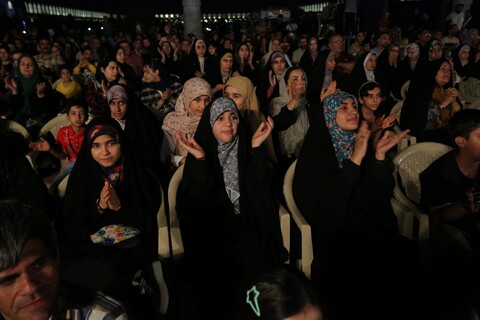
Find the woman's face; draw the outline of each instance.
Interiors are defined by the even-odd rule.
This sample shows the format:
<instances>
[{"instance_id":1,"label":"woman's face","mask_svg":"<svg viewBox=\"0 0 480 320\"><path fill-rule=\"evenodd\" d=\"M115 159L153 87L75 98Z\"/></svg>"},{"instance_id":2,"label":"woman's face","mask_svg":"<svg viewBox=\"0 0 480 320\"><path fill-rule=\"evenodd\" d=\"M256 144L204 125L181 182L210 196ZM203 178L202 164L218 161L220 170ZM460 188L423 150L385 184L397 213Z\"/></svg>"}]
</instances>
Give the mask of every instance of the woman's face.
<instances>
[{"instance_id":1,"label":"woman's face","mask_svg":"<svg viewBox=\"0 0 480 320\"><path fill-rule=\"evenodd\" d=\"M241 60L247 60L249 57L250 51L247 45L246 44L242 44L239 49L238 54Z\"/></svg>"},{"instance_id":2,"label":"woman's face","mask_svg":"<svg viewBox=\"0 0 480 320\"><path fill-rule=\"evenodd\" d=\"M306 90L306 79L305 75L302 71L302 70L297 69L290 72L288 79L286 88L289 93L290 97L292 97L291 91L296 90L300 95L304 95Z\"/></svg>"},{"instance_id":3,"label":"woman's face","mask_svg":"<svg viewBox=\"0 0 480 320\"><path fill-rule=\"evenodd\" d=\"M336 119L337 125L342 129L346 131L352 131L357 130L359 121L358 108L354 102L353 98L347 98L341 102L341 104L337 112Z\"/></svg>"},{"instance_id":4,"label":"woman's face","mask_svg":"<svg viewBox=\"0 0 480 320\"><path fill-rule=\"evenodd\" d=\"M159 74L159 70L155 70L151 69L151 67L147 65L145 65L143 69L143 76L142 81L146 83L149 83L158 82L161 80Z\"/></svg>"},{"instance_id":5,"label":"woman's face","mask_svg":"<svg viewBox=\"0 0 480 320\"><path fill-rule=\"evenodd\" d=\"M317 51L317 46L318 48L317 41L316 39L313 39L309 41L309 50L313 52L313 51Z\"/></svg>"},{"instance_id":6,"label":"woman's face","mask_svg":"<svg viewBox=\"0 0 480 320\"><path fill-rule=\"evenodd\" d=\"M120 98L116 99L112 99L109 103L109 107L112 115L115 119L120 120L124 120L126 116L127 112L127 102L123 99Z\"/></svg>"},{"instance_id":7,"label":"woman's face","mask_svg":"<svg viewBox=\"0 0 480 320\"><path fill-rule=\"evenodd\" d=\"M104 74L107 81L110 82L114 81L118 78L119 74L118 69L118 65L116 62L112 61L110 61L106 68L101 68L101 70Z\"/></svg>"},{"instance_id":8,"label":"woman's face","mask_svg":"<svg viewBox=\"0 0 480 320\"><path fill-rule=\"evenodd\" d=\"M400 47L396 46L392 46L390 49L389 54L390 58L393 59L397 59L398 56L400 52Z\"/></svg>"},{"instance_id":9,"label":"woman's face","mask_svg":"<svg viewBox=\"0 0 480 320\"><path fill-rule=\"evenodd\" d=\"M217 140L223 143L229 143L233 141L237 134L238 128L238 124L239 120L236 114L232 111L227 111L218 116L218 117L214 123L212 129L214 135Z\"/></svg>"},{"instance_id":10,"label":"woman's face","mask_svg":"<svg viewBox=\"0 0 480 320\"><path fill-rule=\"evenodd\" d=\"M235 87L231 85L230 85L226 87L224 92L224 96L229 98L233 100L235 103L237 107L237 109L241 111L245 106L245 99Z\"/></svg>"},{"instance_id":11,"label":"woman's face","mask_svg":"<svg viewBox=\"0 0 480 320\"><path fill-rule=\"evenodd\" d=\"M449 63L445 61L446 62L443 62L438 71L436 75L435 80L438 85L443 86L447 84L449 82L451 74L451 67Z\"/></svg>"},{"instance_id":12,"label":"woman's face","mask_svg":"<svg viewBox=\"0 0 480 320\"><path fill-rule=\"evenodd\" d=\"M360 33L357 33L356 39L358 43L361 43L365 38L365 34L362 32L358 32Z\"/></svg>"},{"instance_id":13,"label":"woman's face","mask_svg":"<svg viewBox=\"0 0 480 320\"><path fill-rule=\"evenodd\" d=\"M412 48L408 48L407 51L407 55L410 62L414 62L418 60L419 56L419 54Z\"/></svg>"},{"instance_id":14,"label":"woman's face","mask_svg":"<svg viewBox=\"0 0 480 320\"><path fill-rule=\"evenodd\" d=\"M116 59L119 63L125 63L126 56L125 54L125 50L122 48L120 48L117 50Z\"/></svg>"},{"instance_id":15,"label":"woman's face","mask_svg":"<svg viewBox=\"0 0 480 320\"><path fill-rule=\"evenodd\" d=\"M190 113L195 116L200 116L203 114L204 110L211 100L209 96L207 95L203 95L198 97L197 97L191 101L189 106L190 110Z\"/></svg>"},{"instance_id":16,"label":"woman's face","mask_svg":"<svg viewBox=\"0 0 480 320\"><path fill-rule=\"evenodd\" d=\"M328 57L326 63L326 69L332 71L335 69L336 64L335 60L335 56L333 54L332 56Z\"/></svg>"},{"instance_id":17,"label":"woman's face","mask_svg":"<svg viewBox=\"0 0 480 320\"><path fill-rule=\"evenodd\" d=\"M162 49L164 53L165 51L165 54L169 55L172 51L172 47L171 47L169 42L167 41L163 41L162 44Z\"/></svg>"},{"instance_id":18,"label":"woman's face","mask_svg":"<svg viewBox=\"0 0 480 320\"><path fill-rule=\"evenodd\" d=\"M429 51L429 58L431 61L436 60L441 58L443 54L443 48L439 45L434 45Z\"/></svg>"},{"instance_id":19,"label":"woman's face","mask_svg":"<svg viewBox=\"0 0 480 320\"><path fill-rule=\"evenodd\" d=\"M3 48L0 48L0 60L3 61L8 61L9 59L9 54L7 50Z\"/></svg>"},{"instance_id":20,"label":"woman's face","mask_svg":"<svg viewBox=\"0 0 480 320\"><path fill-rule=\"evenodd\" d=\"M460 51L459 55L459 59L462 60L468 60L470 53L470 47L469 49L468 47Z\"/></svg>"},{"instance_id":21,"label":"woman's face","mask_svg":"<svg viewBox=\"0 0 480 320\"><path fill-rule=\"evenodd\" d=\"M232 70L233 62L233 58L230 56L226 56L228 57L223 57L221 61L220 62L220 68L222 72L228 73Z\"/></svg>"},{"instance_id":22,"label":"woman's face","mask_svg":"<svg viewBox=\"0 0 480 320\"><path fill-rule=\"evenodd\" d=\"M121 150L120 145L115 139L108 135L101 135L96 138L92 143L91 152L92 158L99 164L104 167L111 167L115 165L119 160L121 156Z\"/></svg>"},{"instance_id":23,"label":"woman's face","mask_svg":"<svg viewBox=\"0 0 480 320\"><path fill-rule=\"evenodd\" d=\"M20 67L20 72L24 77L29 78L33 75L34 71L34 65L32 59L28 57L23 57L20 62L19 69Z\"/></svg>"},{"instance_id":24,"label":"woman's face","mask_svg":"<svg viewBox=\"0 0 480 320\"><path fill-rule=\"evenodd\" d=\"M63 81L69 81L71 80L72 72L71 74L70 70L66 69L62 69L60 74Z\"/></svg>"},{"instance_id":25,"label":"woman's face","mask_svg":"<svg viewBox=\"0 0 480 320\"><path fill-rule=\"evenodd\" d=\"M216 47L212 45L209 45L208 47L208 51L211 56L215 55L216 53Z\"/></svg>"},{"instance_id":26,"label":"woman's face","mask_svg":"<svg viewBox=\"0 0 480 320\"><path fill-rule=\"evenodd\" d=\"M375 54L371 54L368 58L365 64L365 69L369 71L374 71L376 67L377 63L377 56Z\"/></svg>"},{"instance_id":27,"label":"woman's face","mask_svg":"<svg viewBox=\"0 0 480 320\"><path fill-rule=\"evenodd\" d=\"M205 57L206 47L204 42L198 42L195 48L195 53L196 51L197 56L201 57Z\"/></svg>"},{"instance_id":28,"label":"woman's face","mask_svg":"<svg viewBox=\"0 0 480 320\"><path fill-rule=\"evenodd\" d=\"M58 46L52 46L51 52L53 55L60 56L61 54L61 52Z\"/></svg>"},{"instance_id":29,"label":"woman's face","mask_svg":"<svg viewBox=\"0 0 480 320\"><path fill-rule=\"evenodd\" d=\"M275 57L277 58L273 59L271 63L272 67L273 70L275 74L280 75L285 71L286 67L286 60L282 57Z\"/></svg>"},{"instance_id":30,"label":"woman's face","mask_svg":"<svg viewBox=\"0 0 480 320\"><path fill-rule=\"evenodd\" d=\"M276 39L272 41L272 51L279 51L281 49L280 46L281 42L280 44L280 40Z\"/></svg>"}]
</instances>

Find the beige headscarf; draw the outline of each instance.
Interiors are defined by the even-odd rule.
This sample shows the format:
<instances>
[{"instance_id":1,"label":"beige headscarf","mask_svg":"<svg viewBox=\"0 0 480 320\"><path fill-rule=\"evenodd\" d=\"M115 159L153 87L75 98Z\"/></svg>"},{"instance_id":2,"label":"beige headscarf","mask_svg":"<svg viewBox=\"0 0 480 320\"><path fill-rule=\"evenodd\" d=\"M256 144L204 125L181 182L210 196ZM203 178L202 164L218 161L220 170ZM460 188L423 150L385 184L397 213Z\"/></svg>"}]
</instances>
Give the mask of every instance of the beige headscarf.
<instances>
[{"instance_id":1,"label":"beige headscarf","mask_svg":"<svg viewBox=\"0 0 480 320\"><path fill-rule=\"evenodd\" d=\"M240 94L245 100L245 104L243 108L239 111L243 118L247 121L249 128L250 134L254 134L261 122L265 122L266 120L262 113L259 110L259 103L255 91L254 87L250 79L246 77L242 76L237 76L229 79L225 85L223 90L224 94L227 86L235 87ZM277 163L276 159L272 140L270 136L265 142L266 147L269 155L270 160L274 163Z\"/></svg>"},{"instance_id":2,"label":"beige headscarf","mask_svg":"<svg viewBox=\"0 0 480 320\"><path fill-rule=\"evenodd\" d=\"M166 133L170 135L175 145L174 155L186 155L187 151L182 148L178 143L176 136L176 131L181 131L188 135L192 136L194 135L201 117L201 116L192 115L190 111L190 103L196 98L200 96L206 95L211 98L211 87L207 81L198 77L193 77L184 84L182 93L179 96L176 102L175 111L167 114L164 120L162 128Z\"/></svg>"}]
</instances>

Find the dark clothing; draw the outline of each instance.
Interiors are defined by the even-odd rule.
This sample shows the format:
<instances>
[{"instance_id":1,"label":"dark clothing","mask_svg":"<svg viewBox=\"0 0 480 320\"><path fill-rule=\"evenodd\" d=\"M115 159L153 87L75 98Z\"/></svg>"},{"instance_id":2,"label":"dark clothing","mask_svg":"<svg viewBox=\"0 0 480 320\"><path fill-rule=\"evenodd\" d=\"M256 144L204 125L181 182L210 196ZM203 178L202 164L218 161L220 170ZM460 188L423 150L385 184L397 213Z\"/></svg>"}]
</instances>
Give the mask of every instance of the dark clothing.
<instances>
[{"instance_id":1,"label":"dark clothing","mask_svg":"<svg viewBox=\"0 0 480 320\"><path fill-rule=\"evenodd\" d=\"M270 191L271 179L271 169L266 158L266 149L262 146L251 150L250 137L241 118L238 129L239 142L238 151L238 171L240 191L240 214L234 214L234 205L228 197L217 152L218 143L213 135L210 123L210 108L208 107L203 114L195 135L195 140L205 150L206 160L197 160L189 154L186 161L182 181L177 194L177 209L182 231L182 237L185 249L185 261L192 286L202 315L200 319L228 319L233 298L245 277L254 273L266 266L283 262L286 258L285 251L282 245L278 216L278 204L274 200Z\"/></svg>"},{"instance_id":2,"label":"dark clothing","mask_svg":"<svg viewBox=\"0 0 480 320\"><path fill-rule=\"evenodd\" d=\"M76 163L70 175L69 181L63 202L63 215L58 224L60 228L59 236L64 249L65 260L63 266L66 274L90 287L109 293L115 292L123 287L129 286L135 272L153 261L157 255L158 232L156 216L160 205L160 190L158 181L152 173L138 163L135 157L134 146L128 140L120 138L122 156L123 178L115 189L121 202L121 207L117 212L107 209L101 214L97 208L97 200L105 183L101 166L92 158L89 140L89 130L96 125L107 125L114 128L122 138L123 133L119 125L114 119L107 117L100 117L91 121L86 129L86 136ZM132 247L107 246L93 243L89 237L107 225L121 225L135 228L139 230L138 243ZM95 277L84 270L95 270Z\"/></svg>"},{"instance_id":3,"label":"dark clothing","mask_svg":"<svg viewBox=\"0 0 480 320\"><path fill-rule=\"evenodd\" d=\"M396 218L390 205L393 187L392 166L390 162L375 160L371 151L364 159L360 167L348 159L343 161L343 167L339 167L332 142L323 117L321 106L312 108L312 121L297 162L293 184L293 189L295 200L300 210L312 228L314 259L312 266L312 279L321 298L325 299L327 317L334 319L352 319L361 315L362 319L396 319L409 318L408 301L400 309L395 300L412 287L408 277L412 277L416 263L415 250L410 242L397 234Z\"/></svg>"},{"instance_id":4,"label":"dark clothing","mask_svg":"<svg viewBox=\"0 0 480 320\"><path fill-rule=\"evenodd\" d=\"M437 60L431 61L422 66L420 69L416 68L415 74L410 83L407 97L404 102L400 119L400 125L403 130L410 129L410 134L416 137L418 141L433 141L450 144L446 127L426 130L429 110L434 105L432 95L437 84L435 78L443 62L448 61L442 58ZM452 86L449 82L445 87Z\"/></svg>"}]
</instances>

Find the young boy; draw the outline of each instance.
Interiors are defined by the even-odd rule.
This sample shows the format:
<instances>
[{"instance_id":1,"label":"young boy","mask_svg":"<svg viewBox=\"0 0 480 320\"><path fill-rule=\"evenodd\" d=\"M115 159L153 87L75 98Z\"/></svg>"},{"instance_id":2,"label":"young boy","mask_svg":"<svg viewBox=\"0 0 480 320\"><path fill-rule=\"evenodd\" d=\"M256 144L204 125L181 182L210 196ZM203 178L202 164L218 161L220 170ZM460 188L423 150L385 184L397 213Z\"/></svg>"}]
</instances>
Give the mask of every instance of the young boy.
<instances>
[{"instance_id":1,"label":"young boy","mask_svg":"<svg viewBox=\"0 0 480 320\"><path fill-rule=\"evenodd\" d=\"M374 134L383 129L391 127L394 123L396 119L396 115L394 114L385 117L385 115L381 115L377 110L380 105L382 101L382 95L380 85L376 82L366 82L360 87L358 95L358 99L361 105L359 109L360 121L366 120L369 125L369 128L373 134Z\"/></svg>"},{"instance_id":2,"label":"young boy","mask_svg":"<svg viewBox=\"0 0 480 320\"><path fill-rule=\"evenodd\" d=\"M71 171L77 158L79 152L83 141L85 130L85 124L88 114L86 103L79 100L72 100L67 105L67 113L66 118L70 123L71 125L60 128L57 135L56 143L53 145L41 137L40 141L31 143L30 146L33 150L38 151L50 152L51 154L60 159L68 159L67 165L65 167L57 176L52 183L50 190L53 193L56 189L58 185Z\"/></svg>"}]
</instances>

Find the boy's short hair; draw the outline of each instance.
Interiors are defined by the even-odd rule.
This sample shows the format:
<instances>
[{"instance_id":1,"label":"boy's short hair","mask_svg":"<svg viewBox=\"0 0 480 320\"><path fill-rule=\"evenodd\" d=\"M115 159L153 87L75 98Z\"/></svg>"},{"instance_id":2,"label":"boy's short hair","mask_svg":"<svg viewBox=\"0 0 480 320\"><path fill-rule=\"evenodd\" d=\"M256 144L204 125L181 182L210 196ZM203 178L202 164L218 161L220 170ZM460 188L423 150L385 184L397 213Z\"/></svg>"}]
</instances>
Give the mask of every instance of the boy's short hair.
<instances>
[{"instance_id":1,"label":"boy's short hair","mask_svg":"<svg viewBox=\"0 0 480 320\"><path fill-rule=\"evenodd\" d=\"M464 109L454 114L454 116L450 119L449 124L449 133L453 146L457 148L457 144L455 142L455 137L462 137L468 139L471 132L480 127L480 110L472 109Z\"/></svg>"},{"instance_id":2,"label":"boy's short hair","mask_svg":"<svg viewBox=\"0 0 480 320\"><path fill-rule=\"evenodd\" d=\"M72 99L67 102L66 107L66 113L68 114L70 110L72 107L83 108L84 111L87 116L88 112L88 109L87 104L85 100L80 98L76 98L78 99Z\"/></svg>"},{"instance_id":3,"label":"boy's short hair","mask_svg":"<svg viewBox=\"0 0 480 320\"><path fill-rule=\"evenodd\" d=\"M15 267L20 262L24 248L29 240L36 239L41 240L51 253L55 259L57 255L57 238L52 224L44 214L25 204L14 200L5 200L0 202L0 271Z\"/></svg>"},{"instance_id":4,"label":"boy's short hair","mask_svg":"<svg viewBox=\"0 0 480 320\"><path fill-rule=\"evenodd\" d=\"M380 88L380 84L376 82L372 81L371 82L367 82L365 83L359 88L358 97L359 98L367 97L369 95L368 91L374 90L376 88Z\"/></svg>"}]
</instances>

